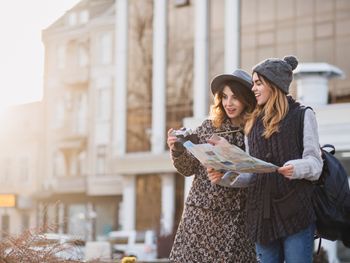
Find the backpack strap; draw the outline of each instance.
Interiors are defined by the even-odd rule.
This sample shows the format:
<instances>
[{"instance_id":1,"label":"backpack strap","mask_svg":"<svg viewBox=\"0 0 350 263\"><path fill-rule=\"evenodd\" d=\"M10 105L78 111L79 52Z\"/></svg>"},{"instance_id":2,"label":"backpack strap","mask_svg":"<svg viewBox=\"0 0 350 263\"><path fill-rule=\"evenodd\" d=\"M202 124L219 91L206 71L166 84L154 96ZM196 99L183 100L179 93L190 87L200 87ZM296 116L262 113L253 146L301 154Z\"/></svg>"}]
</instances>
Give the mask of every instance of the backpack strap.
<instances>
[{"instance_id":1,"label":"backpack strap","mask_svg":"<svg viewBox=\"0 0 350 263\"><path fill-rule=\"evenodd\" d=\"M307 106L301 106L302 112L301 110L300 117L299 129L298 138L298 146L301 151L302 152L303 152L304 146L303 146L304 128L304 119L306 110L309 109L313 110L311 107ZM321 147L319 147L323 150L324 150L327 148L331 150L326 151L333 155L336 153L334 145L329 144L325 144Z\"/></svg>"},{"instance_id":2,"label":"backpack strap","mask_svg":"<svg viewBox=\"0 0 350 263\"><path fill-rule=\"evenodd\" d=\"M299 122L299 126L298 141L298 146L301 153L303 153L304 147L304 121L305 113L307 109L311 109L313 112L313 109L311 107L307 106L301 106L301 110Z\"/></svg>"},{"instance_id":3,"label":"backpack strap","mask_svg":"<svg viewBox=\"0 0 350 263\"><path fill-rule=\"evenodd\" d=\"M334 145L328 144L324 144L321 148L322 150L326 150L324 149L327 148L332 149L330 151L326 151L332 154L333 155L334 155L336 151L335 150L335 149Z\"/></svg>"},{"instance_id":4,"label":"backpack strap","mask_svg":"<svg viewBox=\"0 0 350 263\"><path fill-rule=\"evenodd\" d=\"M298 142L298 146L301 153L303 153L304 147L304 119L306 110L309 109L313 110L311 107L307 106L301 106L302 112L301 110L299 122ZM316 253L318 256L321 248L322 239L316 232L314 236L314 239L319 239L319 240L318 248ZM333 146L331 145L327 145L328 146ZM326 145L323 146L324 148Z\"/></svg>"}]
</instances>

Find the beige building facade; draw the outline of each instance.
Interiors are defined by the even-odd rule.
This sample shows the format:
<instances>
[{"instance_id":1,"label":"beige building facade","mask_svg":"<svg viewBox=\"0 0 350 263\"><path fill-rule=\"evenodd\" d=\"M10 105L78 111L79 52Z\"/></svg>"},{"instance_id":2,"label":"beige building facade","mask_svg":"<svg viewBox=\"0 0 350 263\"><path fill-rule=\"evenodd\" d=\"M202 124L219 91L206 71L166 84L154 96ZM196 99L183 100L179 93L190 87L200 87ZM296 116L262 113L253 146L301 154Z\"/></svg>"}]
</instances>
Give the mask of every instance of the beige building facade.
<instances>
[{"instance_id":1,"label":"beige building facade","mask_svg":"<svg viewBox=\"0 0 350 263\"><path fill-rule=\"evenodd\" d=\"M45 90L44 94L45 116L45 178L42 183L42 190L38 199L38 213L42 214L41 210L48 210L44 217L40 218L39 224L49 225L53 224L57 232L66 233L79 236L87 240L96 240L100 235L105 236L109 231L118 228L118 214L122 190L122 178L113 172L112 167L110 142L113 130L112 123L112 97L115 69L113 62L114 17L110 10L113 5L113 1L83 1L43 32L43 40L46 52L45 69Z\"/></svg>"},{"instance_id":2,"label":"beige building facade","mask_svg":"<svg viewBox=\"0 0 350 263\"><path fill-rule=\"evenodd\" d=\"M350 172L350 121L344 117L350 115L350 54L348 50L350 42L350 2L345 0L278 1L274 0L184 0L180 1L152 0L82 0L43 32L42 39L45 46L45 65L43 110L41 135L35 139L42 145L31 157L38 159L36 183L28 195L34 198L35 208L31 208L31 220L35 219L37 225L49 225L54 231L81 236L87 240L103 240L111 230L140 230L152 229L165 236L173 234L180 219L186 194L192 181L177 174L171 163L166 145L166 132L170 127L194 126L207 117L212 97L209 91L210 79L224 72L231 72L239 66L250 72L253 65L265 58L295 54L302 63L327 63L342 69L344 78L330 80L328 102L314 107L318 118L321 143L333 143L338 150L338 156ZM297 96L297 82L293 81L292 95ZM342 252L334 257L346 257L346 253ZM25 193L18 188L15 192ZM335 244L342 251L342 247Z\"/></svg>"},{"instance_id":3,"label":"beige building facade","mask_svg":"<svg viewBox=\"0 0 350 263\"><path fill-rule=\"evenodd\" d=\"M47 52L45 73L46 144L46 171L49 197L41 199L43 207L55 205L57 199L63 200L53 217L73 219L77 213L83 221L87 222L89 233L85 238L96 239L115 229L158 230L170 235L179 221L183 206L183 199L191 182L175 173L170 161L165 143L167 129L197 123L207 117L210 101L209 82L212 77L223 72L229 72L239 66L249 71L254 64L267 57L282 57L289 54L295 54L301 62L323 62L338 66L345 74L345 79L329 81L329 103L349 102L350 87L347 81L350 66L347 51L350 34L347 29L350 24L348 15L350 7L347 1L260 1L256 0L238 1L219 0L207 1L119 1L82 1L44 31L43 38ZM338 154L348 168L347 152L350 148L346 137L342 137L344 141L329 140L329 120L326 116L329 108L349 111L347 104L316 107L320 125L321 141L333 142L342 151ZM341 127L348 127L347 121L341 118L337 121ZM66 223L62 230L70 232L74 224ZM295 82L291 93L297 96Z\"/></svg>"}]
</instances>

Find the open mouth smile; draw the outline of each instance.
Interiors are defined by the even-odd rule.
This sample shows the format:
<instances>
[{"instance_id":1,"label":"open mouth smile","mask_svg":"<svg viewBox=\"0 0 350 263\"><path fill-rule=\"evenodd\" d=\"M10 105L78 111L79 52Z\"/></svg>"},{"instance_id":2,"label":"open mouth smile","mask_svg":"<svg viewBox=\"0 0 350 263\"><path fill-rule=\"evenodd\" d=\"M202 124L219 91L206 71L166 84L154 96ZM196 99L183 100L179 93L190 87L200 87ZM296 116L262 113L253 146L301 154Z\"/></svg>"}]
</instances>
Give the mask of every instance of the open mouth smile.
<instances>
[{"instance_id":1,"label":"open mouth smile","mask_svg":"<svg viewBox=\"0 0 350 263\"><path fill-rule=\"evenodd\" d=\"M234 114L236 110L237 109L228 109L226 108L227 113L232 114Z\"/></svg>"}]
</instances>

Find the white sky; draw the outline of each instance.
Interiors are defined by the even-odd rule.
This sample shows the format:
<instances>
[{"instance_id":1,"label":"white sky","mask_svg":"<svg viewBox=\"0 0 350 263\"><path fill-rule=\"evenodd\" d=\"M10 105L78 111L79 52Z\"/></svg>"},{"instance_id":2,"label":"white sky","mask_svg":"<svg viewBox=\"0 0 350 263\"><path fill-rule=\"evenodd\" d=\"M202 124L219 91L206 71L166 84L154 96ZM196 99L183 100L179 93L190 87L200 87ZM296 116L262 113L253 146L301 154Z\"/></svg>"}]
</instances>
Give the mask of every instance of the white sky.
<instances>
[{"instance_id":1,"label":"white sky","mask_svg":"<svg viewBox=\"0 0 350 263\"><path fill-rule=\"evenodd\" d=\"M44 56L44 47L41 40L41 31L50 25L55 21L69 9L81 0L0 0L0 109L10 105L42 100Z\"/></svg>"}]
</instances>

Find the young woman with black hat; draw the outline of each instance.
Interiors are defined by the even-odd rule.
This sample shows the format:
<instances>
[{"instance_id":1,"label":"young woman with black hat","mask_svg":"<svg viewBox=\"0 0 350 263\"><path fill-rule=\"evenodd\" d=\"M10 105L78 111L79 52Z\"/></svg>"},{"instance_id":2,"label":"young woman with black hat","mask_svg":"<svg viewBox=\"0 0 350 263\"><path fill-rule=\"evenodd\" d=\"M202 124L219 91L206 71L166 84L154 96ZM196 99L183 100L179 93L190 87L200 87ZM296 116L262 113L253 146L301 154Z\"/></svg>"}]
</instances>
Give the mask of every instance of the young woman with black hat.
<instances>
[{"instance_id":1,"label":"young woman with black hat","mask_svg":"<svg viewBox=\"0 0 350 263\"><path fill-rule=\"evenodd\" d=\"M185 176L195 175L185 205L183 215L177 231L175 239L170 256L171 261L177 263L206 263L221 262L230 263L256 262L254 243L248 239L244 229L246 193L245 189L229 188L213 184L208 179L208 173L206 168L180 144L176 143L177 139L172 133L173 129L169 129L167 142L171 152L171 156L175 167L179 173ZM244 149L244 138L243 129L247 113L251 113L256 106L256 102L253 92L251 91L252 83L250 75L242 70L238 69L231 74L225 74L215 77L211 84L211 90L214 96L214 103L211 107L211 117L203 122L195 131L199 143L206 143L213 134L221 134L227 141Z\"/></svg>"}]
</instances>

